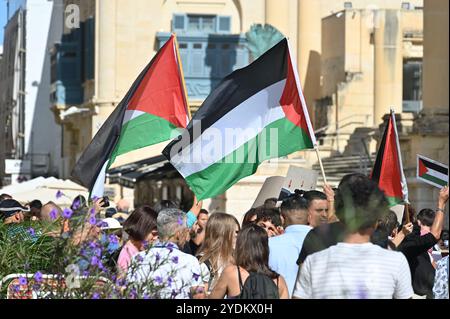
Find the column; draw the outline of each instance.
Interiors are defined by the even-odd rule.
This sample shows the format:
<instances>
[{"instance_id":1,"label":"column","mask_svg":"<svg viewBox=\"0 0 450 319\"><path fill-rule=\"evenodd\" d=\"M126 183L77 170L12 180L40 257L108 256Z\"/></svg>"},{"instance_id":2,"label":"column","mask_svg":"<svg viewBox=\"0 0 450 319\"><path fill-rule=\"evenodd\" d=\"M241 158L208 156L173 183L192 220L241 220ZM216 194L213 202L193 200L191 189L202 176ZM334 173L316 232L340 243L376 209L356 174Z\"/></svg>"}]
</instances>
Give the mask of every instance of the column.
<instances>
[{"instance_id":1,"label":"column","mask_svg":"<svg viewBox=\"0 0 450 319\"><path fill-rule=\"evenodd\" d=\"M402 30L401 13L399 10L378 10L376 13L376 21L374 33L375 60L374 69L374 125L377 126L383 122L383 116L390 112L391 107L398 113L402 112L403 91L402 93L403 82Z\"/></svg>"},{"instance_id":2,"label":"column","mask_svg":"<svg viewBox=\"0 0 450 319\"><path fill-rule=\"evenodd\" d=\"M298 5L298 31L297 35L298 51L298 55L297 62L300 79L311 120L314 126L314 108L315 100L320 97L321 48L321 20L320 1L314 0L299 0Z\"/></svg>"}]
</instances>

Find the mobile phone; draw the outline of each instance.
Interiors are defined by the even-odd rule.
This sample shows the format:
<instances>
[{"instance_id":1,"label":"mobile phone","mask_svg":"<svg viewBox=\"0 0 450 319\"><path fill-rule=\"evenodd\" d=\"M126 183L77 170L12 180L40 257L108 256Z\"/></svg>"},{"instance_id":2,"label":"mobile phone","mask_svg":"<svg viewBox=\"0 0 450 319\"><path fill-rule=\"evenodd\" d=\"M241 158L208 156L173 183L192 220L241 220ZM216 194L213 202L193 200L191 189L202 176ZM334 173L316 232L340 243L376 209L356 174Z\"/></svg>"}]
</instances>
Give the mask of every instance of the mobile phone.
<instances>
[{"instance_id":1,"label":"mobile phone","mask_svg":"<svg viewBox=\"0 0 450 319\"><path fill-rule=\"evenodd\" d=\"M105 208L110 206L109 199L109 197L107 196L105 196L101 199L103 199L103 205L102 203L101 207Z\"/></svg>"}]
</instances>

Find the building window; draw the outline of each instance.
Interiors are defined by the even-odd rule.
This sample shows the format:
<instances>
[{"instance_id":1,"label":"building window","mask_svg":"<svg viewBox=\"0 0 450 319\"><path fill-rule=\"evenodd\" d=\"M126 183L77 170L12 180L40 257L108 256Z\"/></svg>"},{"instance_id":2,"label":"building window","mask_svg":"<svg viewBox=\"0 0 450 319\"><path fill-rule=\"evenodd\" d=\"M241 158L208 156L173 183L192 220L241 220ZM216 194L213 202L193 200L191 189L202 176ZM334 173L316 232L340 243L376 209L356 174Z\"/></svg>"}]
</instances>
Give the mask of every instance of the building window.
<instances>
[{"instance_id":1,"label":"building window","mask_svg":"<svg viewBox=\"0 0 450 319\"><path fill-rule=\"evenodd\" d=\"M403 66L403 112L419 112L422 108L422 61L418 60L405 60Z\"/></svg>"},{"instance_id":2,"label":"building window","mask_svg":"<svg viewBox=\"0 0 450 319\"><path fill-rule=\"evenodd\" d=\"M191 32L196 33L231 33L231 17L227 16L206 15L180 14L174 14L172 22L172 31L175 32L187 33Z\"/></svg>"},{"instance_id":3,"label":"building window","mask_svg":"<svg viewBox=\"0 0 450 319\"><path fill-rule=\"evenodd\" d=\"M344 8L347 9L352 9L352 2L347 2L349 1L345 2L344 3Z\"/></svg>"}]
</instances>

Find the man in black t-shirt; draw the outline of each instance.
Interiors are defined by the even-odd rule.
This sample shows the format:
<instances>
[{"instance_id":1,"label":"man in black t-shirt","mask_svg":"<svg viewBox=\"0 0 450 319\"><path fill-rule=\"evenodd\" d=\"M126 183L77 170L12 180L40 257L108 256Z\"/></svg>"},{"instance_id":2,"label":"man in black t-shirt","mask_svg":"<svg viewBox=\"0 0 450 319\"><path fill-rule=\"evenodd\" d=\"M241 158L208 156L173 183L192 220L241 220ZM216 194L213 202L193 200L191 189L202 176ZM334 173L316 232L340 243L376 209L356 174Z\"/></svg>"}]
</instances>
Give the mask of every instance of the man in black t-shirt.
<instances>
[{"instance_id":1,"label":"man in black t-shirt","mask_svg":"<svg viewBox=\"0 0 450 319\"><path fill-rule=\"evenodd\" d=\"M316 227L309 232L306 237L303 243L302 249L298 258L297 263L299 266L305 261L306 257L314 253L325 249L331 246L335 245L343 239L345 234L345 228L344 224L338 221L333 223L327 224L322 224Z\"/></svg>"},{"instance_id":2,"label":"man in black t-shirt","mask_svg":"<svg viewBox=\"0 0 450 319\"><path fill-rule=\"evenodd\" d=\"M428 250L432 248L439 240L442 230L444 222L444 209L449 197L449 190L447 186L441 189L438 202L438 207L435 213L432 209L424 209L420 211L417 217L419 223L413 228L413 232L404 239L397 249L403 253L406 257L410 267L414 292L418 295L425 295L432 300L433 296L432 290L434 281L435 270L432 264Z\"/></svg>"}]
</instances>

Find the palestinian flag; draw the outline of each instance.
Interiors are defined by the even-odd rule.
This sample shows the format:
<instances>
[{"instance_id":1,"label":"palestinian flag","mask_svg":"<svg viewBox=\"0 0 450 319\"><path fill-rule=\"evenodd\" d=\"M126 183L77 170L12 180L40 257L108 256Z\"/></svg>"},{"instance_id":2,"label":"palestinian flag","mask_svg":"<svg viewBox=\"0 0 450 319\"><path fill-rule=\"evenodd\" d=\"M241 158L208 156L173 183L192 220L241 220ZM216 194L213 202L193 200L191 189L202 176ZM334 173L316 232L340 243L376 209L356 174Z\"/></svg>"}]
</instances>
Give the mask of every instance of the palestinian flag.
<instances>
[{"instance_id":1,"label":"palestinian flag","mask_svg":"<svg viewBox=\"0 0 450 319\"><path fill-rule=\"evenodd\" d=\"M299 82L296 66L288 45L288 41L284 39L247 67L235 71L222 80L216 89L209 95L188 125L187 129L178 139L173 141L164 149L163 153L184 178L199 200L216 196L223 193L241 179L255 173L259 164L268 159L284 156L296 151L313 148L316 144L314 133Z\"/></svg>"},{"instance_id":2,"label":"palestinian flag","mask_svg":"<svg viewBox=\"0 0 450 319\"><path fill-rule=\"evenodd\" d=\"M448 166L420 155L417 155L417 178L424 182L439 188L441 188L448 185Z\"/></svg>"},{"instance_id":3,"label":"palestinian flag","mask_svg":"<svg viewBox=\"0 0 450 319\"><path fill-rule=\"evenodd\" d=\"M91 197L101 197L103 193L106 171L113 163L116 157L138 149L172 139L180 134L180 128L185 128L188 121L188 110L181 68L181 61L178 53L175 36L173 34L138 77L126 95L102 126L76 164L72 172L73 178L91 191Z\"/></svg>"},{"instance_id":4,"label":"palestinian flag","mask_svg":"<svg viewBox=\"0 0 450 319\"><path fill-rule=\"evenodd\" d=\"M381 190L383 190L389 202L390 207L400 204L408 204L408 192L406 180L403 170L400 148L396 125L395 118L395 114L393 110L391 110L391 114L378 151L375 164L371 174L371 179L377 182Z\"/></svg>"}]
</instances>

